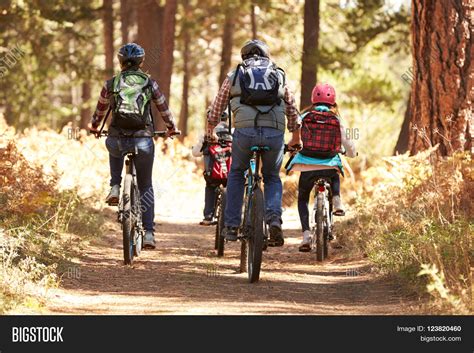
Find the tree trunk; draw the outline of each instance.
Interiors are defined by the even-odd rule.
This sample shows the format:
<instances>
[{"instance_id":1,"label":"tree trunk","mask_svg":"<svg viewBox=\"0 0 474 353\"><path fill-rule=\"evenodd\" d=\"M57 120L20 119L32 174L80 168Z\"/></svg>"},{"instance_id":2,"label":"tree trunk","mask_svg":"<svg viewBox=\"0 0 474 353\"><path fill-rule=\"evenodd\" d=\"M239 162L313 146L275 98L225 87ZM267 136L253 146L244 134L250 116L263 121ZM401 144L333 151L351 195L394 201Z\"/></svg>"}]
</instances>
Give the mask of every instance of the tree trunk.
<instances>
[{"instance_id":1,"label":"tree trunk","mask_svg":"<svg viewBox=\"0 0 474 353\"><path fill-rule=\"evenodd\" d=\"M187 134L187 125L189 113L188 99L189 93L189 83L190 69L189 65L190 53L190 42L191 40L189 28L189 24L187 20L185 20L182 26L183 50L183 83L182 92L181 107L178 127L181 132L179 138L182 142ZM185 19L190 18L191 12L189 4L189 0L184 0L183 2L185 15Z\"/></svg>"},{"instance_id":2,"label":"tree trunk","mask_svg":"<svg viewBox=\"0 0 474 353\"><path fill-rule=\"evenodd\" d=\"M319 37L319 0L306 0L304 7L304 37L302 61L301 91L300 108L301 109L311 104L311 92L317 80L318 39Z\"/></svg>"},{"instance_id":3,"label":"tree trunk","mask_svg":"<svg viewBox=\"0 0 474 353\"><path fill-rule=\"evenodd\" d=\"M409 135L409 128L411 117L411 94L410 92L408 99L407 106L405 112L404 118L399 135L397 142L395 147L394 154L403 154L408 151Z\"/></svg>"},{"instance_id":4,"label":"tree trunk","mask_svg":"<svg viewBox=\"0 0 474 353\"><path fill-rule=\"evenodd\" d=\"M251 19L252 35L252 39L257 39L257 25L256 20L255 5L252 0L251 7Z\"/></svg>"},{"instance_id":5,"label":"tree trunk","mask_svg":"<svg viewBox=\"0 0 474 353\"><path fill-rule=\"evenodd\" d=\"M162 41L163 45L160 57L159 74L158 78L161 89L167 99L170 100L170 91L172 71L173 61L173 55L175 40L175 30L177 6L177 0L166 0L164 11L163 24L163 34Z\"/></svg>"},{"instance_id":6,"label":"tree trunk","mask_svg":"<svg viewBox=\"0 0 474 353\"><path fill-rule=\"evenodd\" d=\"M131 14L132 6L129 5L131 5L130 0L120 0L120 12L121 26L122 44L126 44L126 43L130 42L130 36L129 36L131 21Z\"/></svg>"},{"instance_id":7,"label":"tree trunk","mask_svg":"<svg viewBox=\"0 0 474 353\"><path fill-rule=\"evenodd\" d=\"M91 98L91 89L90 82L85 80L82 84L81 105L81 113L80 111L81 117L79 129L87 129L87 126L91 118L91 110L88 104Z\"/></svg>"},{"instance_id":8,"label":"tree trunk","mask_svg":"<svg viewBox=\"0 0 474 353\"><path fill-rule=\"evenodd\" d=\"M145 49L145 60L142 69L149 74L150 74L153 79L158 80L159 76L159 62L161 58L162 46L162 32L161 30L163 26L163 7L158 6L155 0L140 0L137 11L140 15L140 18L138 22L138 37L137 42ZM152 112L154 119L155 130L164 130L164 124L157 109L152 104Z\"/></svg>"},{"instance_id":9,"label":"tree trunk","mask_svg":"<svg viewBox=\"0 0 474 353\"><path fill-rule=\"evenodd\" d=\"M157 76L154 77L158 82L161 90L168 102L170 101L170 92L173 60L173 56L175 37L176 11L177 11L177 0L167 0L161 16L162 20L160 23L161 35L158 43L161 44L158 51L154 51L155 59L157 59L158 68ZM160 130L166 129L164 123L160 118L155 120L155 127Z\"/></svg>"},{"instance_id":10,"label":"tree trunk","mask_svg":"<svg viewBox=\"0 0 474 353\"><path fill-rule=\"evenodd\" d=\"M473 18L470 14L470 0L446 1L412 0L412 46L414 79L412 85L411 113L412 117L409 130L409 149L412 155L439 143L439 153L444 156L452 154L455 150L470 150L472 146L471 138L473 133L472 118L473 61L474 57L472 39L469 30L473 28Z\"/></svg>"},{"instance_id":11,"label":"tree trunk","mask_svg":"<svg viewBox=\"0 0 474 353\"><path fill-rule=\"evenodd\" d=\"M224 80L230 68L232 55L233 43L233 39L235 24L235 16L233 8L228 4L225 10L225 16L223 32L222 41L221 64L218 85L220 86Z\"/></svg>"},{"instance_id":12,"label":"tree trunk","mask_svg":"<svg viewBox=\"0 0 474 353\"><path fill-rule=\"evenodd\" d=\"M103 0L103 17L104 33L105 55L105 75L106 79L112 77L114 72L113 63L114 52L113 39L113 10L112 6L113 4L113 0Z\"/></svg>"}]
</instances>

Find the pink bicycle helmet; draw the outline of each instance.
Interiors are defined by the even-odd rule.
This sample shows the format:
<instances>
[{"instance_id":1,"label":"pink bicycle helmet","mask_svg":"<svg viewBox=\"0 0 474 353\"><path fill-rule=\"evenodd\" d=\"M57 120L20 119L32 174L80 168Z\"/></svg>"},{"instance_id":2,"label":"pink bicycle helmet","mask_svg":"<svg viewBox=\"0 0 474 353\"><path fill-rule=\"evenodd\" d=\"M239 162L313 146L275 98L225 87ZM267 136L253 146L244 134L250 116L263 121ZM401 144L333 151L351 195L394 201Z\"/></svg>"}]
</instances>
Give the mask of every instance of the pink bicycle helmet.
<instances>
[{"instance_id":1,"label":"pink bicycle helmet","mask_svg":"<svg viewBox=\"0 0 474 353\"><path fill-rule=\"evenodd\" d=\"M336 93L334 87L326 83L319 83L313 88L312 92L312 96L311 98L312 104L323 103L334 105L336 102Z\"/></svg>"}]
</instances>

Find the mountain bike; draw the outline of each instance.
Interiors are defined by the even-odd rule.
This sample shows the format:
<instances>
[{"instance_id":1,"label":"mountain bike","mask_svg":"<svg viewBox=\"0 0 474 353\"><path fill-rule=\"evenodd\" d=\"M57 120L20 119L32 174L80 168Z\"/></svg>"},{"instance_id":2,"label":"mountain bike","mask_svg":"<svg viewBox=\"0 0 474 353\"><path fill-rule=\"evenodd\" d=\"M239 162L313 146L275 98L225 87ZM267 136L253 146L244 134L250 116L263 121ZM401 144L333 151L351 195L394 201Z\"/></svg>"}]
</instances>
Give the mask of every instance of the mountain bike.
<instances>
[{"instance_id":1,"label":"mountain bike","mask_svg":"<svg viewBox=\"0 0 474 353\"><path fill-rule=\"evenodd\" d=\"M142 208L140 198L140 194L138 186L134 159L138 152L137 145L131 150L126 150L121 153L125 158L125 174L121 199L119 200L118 204L108 204L114 206L118 206L117 217L117 221L122 225L124 265L132 265L135 257L140 255L140 253L143 248L143 241L145 233L142 222ZM179 135L181 132L176 132L169 136L166 131L155 131L153 135L164 138ZM109 132L103 130L96 134L96 137L107 136Z\"/></svg>"},{"instance_id":2,"label":"mountain bike","mask_svg":"<svg viewBox=\"0 0 474 353\"><path fill-rule=\"evenodd\" d=\"M317 261L322 261L329 256L329 243L333 238L333 218L332 191L330 178L322 177L317 179L314 185L315 194L314 201L314 206L312 211L312 215L310 219L312 232L311 241L311 249L315 251ZM291 156L285 167L285 170L298 150L301 149L301 146L296 146L290 147L285 144L285 152L290 152Z\"/></svg>"},{"instance_id":3,"label":"mountain bike","mask_svg":"<svg viewBox=\"0 0 474 353\"><path fill-rule=\"evenodd\" d=\"M271 149L267 146L253 146L251 149L252 155L249 164L249 168L246 173L245 194L243 210L243 220L239 229L238 241L240 239L240 260L239 269L241 273L248 272L248 278L250 283L258 282L261 268L263 250L266 249L268 242L268 229L264 218L265 210L265 205L264 196L262 188L262 177L260 173L261 154ZM223 221L225 209L225 193L221 202L220 217L220 223L222 227L220 230L220 238L218 252L223 255L224 247Z\"/></svg>"}]
</instances>

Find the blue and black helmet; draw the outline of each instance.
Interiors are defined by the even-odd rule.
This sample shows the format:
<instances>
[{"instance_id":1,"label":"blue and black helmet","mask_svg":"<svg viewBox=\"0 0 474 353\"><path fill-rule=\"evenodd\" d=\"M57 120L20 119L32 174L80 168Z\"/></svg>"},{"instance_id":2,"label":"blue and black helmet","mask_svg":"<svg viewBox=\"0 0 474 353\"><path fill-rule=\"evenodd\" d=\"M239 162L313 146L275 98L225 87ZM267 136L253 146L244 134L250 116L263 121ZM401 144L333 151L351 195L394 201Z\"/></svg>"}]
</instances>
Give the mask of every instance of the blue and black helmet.
<instances>
[{"instance_id":1,"label":"blue and black helmet","mask_svg":"<svg viewBox=\"0 0 474 353\"><path fill-rule=\"evenodd\" d=\"M136 66L143 62L145 55L145 50L139 45L135 43L127 43L120 48L117 56L121 66L129 67L132 66Z\"/></svg>"},{"instance_id":2,"label":"blue and black helmet","mask_svg":"<svg viewBox=\"0 0 474 353\"><path fill-rule=\"evenodd\" d=\"M241 50L241 56L243 60L244 60L255 55L262 57L270 58L269 57L270 55L268 45L262 41L254 39L252 40L248 40L243 46Z\"/></svg>"}]
</instances>

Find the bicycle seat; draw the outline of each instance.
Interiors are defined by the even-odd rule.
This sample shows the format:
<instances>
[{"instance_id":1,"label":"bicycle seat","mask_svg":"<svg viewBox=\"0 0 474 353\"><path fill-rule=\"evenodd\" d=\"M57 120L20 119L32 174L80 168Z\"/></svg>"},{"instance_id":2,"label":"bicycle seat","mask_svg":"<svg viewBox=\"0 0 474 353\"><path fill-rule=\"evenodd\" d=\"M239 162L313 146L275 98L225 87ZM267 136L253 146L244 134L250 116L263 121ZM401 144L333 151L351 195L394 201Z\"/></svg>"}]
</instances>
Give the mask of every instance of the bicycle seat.
<instances>
[{"instance_id":1,"label":"bicycle seat","mask_svg":"<svg viewBox=\"0 0 474 353\"><path fill-rule=\"evenodd\" d=\"M253 152L263 152L271 150L269 146L253 146L249 149Z\"/></svg>"},{"instance_id":2,"label":"bicycle seat","mask_svg":"<svg viewBox=\"0 0 474 353\"><path fill-rule=\"evenodd\" d=\"M129 156L127 155L132 155L134 156L138 154L138 148L137 146L133 146L131 147L121 151L121 155L124 157Z\"/></svg>"}]
</instances>

